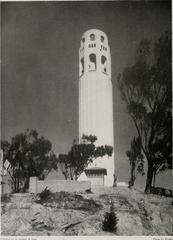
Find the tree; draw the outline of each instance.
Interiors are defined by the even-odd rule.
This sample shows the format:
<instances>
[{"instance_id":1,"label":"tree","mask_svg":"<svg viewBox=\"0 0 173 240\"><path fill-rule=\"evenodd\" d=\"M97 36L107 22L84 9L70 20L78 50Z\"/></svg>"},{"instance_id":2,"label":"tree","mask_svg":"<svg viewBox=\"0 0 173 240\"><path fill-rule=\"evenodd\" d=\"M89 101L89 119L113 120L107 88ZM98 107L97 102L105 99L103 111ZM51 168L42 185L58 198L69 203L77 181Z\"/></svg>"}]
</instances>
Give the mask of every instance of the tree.
<instances>
[{"instance_id":1,"label":"tree","mask_svg":"<svg viewBox=\"0 0 173 240\"><path fill-rule=\"evenodd\" d=\"M154 163L154 169L153 180L153 184L154 188L155 186L156 175L160 172L162 172L166 170L167 169L172 169L172 154L170 154L172 150L172 143L171 145L172 140L172 136L171 131L168 130L171 129L171 124L170 122L167 126L168 128L167 135L165 135L155 143L154 147L157 149L158 149L158 151L156 155L156 159Z\"/></svg>"},{"instance_id":2,"label":"tree","mask_svg":"<svg viewBox=\"0 0 173 240\"><path fill-rule=\"evenodd\" d=\"M39 137L37 132L35 130L31 130L27 129L24 133L17 134L16 136L12 138L11 142L3 141L1 143L1 147L5 153L4 160L7 159L10 163L10 170L8 171L11 178L13 190L15 192L26 191L29 185L29 178L32 176L36 176L40 179L44 179L52 169L57 169L57 159L56 155L52 152L52 146L51 142L43 137Z\"/></svg>"},{"instance_id":3,"label":"tree","mask_svg":"<svg viewBox=\"0 0 173 240\"><path fill-rule=\"evenodd\" d=\"M148 194L153 183L153 177L155 173L172 167L171 152L172 141L171 137L172 126L171 128L172 121L171 108L172 100L171 61L171 36L166 32L154 45L153 51L151 51L151 43L147 40L141 41L137 50L135 61L131 67L127 67L118 77L118 84L123 100L126 102L128 111L134 123L141 143L141 147L148 164L145 192Z\"/></svg>"},{"instance_id":4,"label":"tree","mask_svg":"<svg viewBox=\"0 0 173 240\"><path fill-rule=\"evenodd\" d=\"M61 171L64 176L66 180L68 179L70 174L69 169L69 164L67 154L59 154L58 160Z\"/></svg>"},{"instance_id":5,"label":"tree","mask_svg":"<svg viewBox=\"0 0 173 240\"><path fill-rule=\"evenodd\" d=\"M66 179L70 178L72 180L76 180L79 176L88 166L91 163L98 157L102 157L106 155L111 156L113 151L113 147L108 145L102 146L98 146L96 147L94 143L97 141L97 137L92 135L86 136L88 135L83 135L82 140L80 144L76 144L75 140L68 154L59 154L59 161L60 167Z\"/></svg>"},{"instance_id":6,"label":"tree","mask_svg":"<svg viewBox=\"0 0 173 240\"><path fill-rule=\"evenodd\" d=\"M137 138L134 137L132 141L131 142L131 150L127 151L126 154L128 156L130 163L131 170L130 175L129 187L133 187L134 185L134 183L139 172L142 176L145 174L144 171L144 159L143 155L141 151L141 146L139 137Z\"/></svg>"},{"instance_id":7,"label":"tree","mask_svg":"<svg viewBox=\"0 0 173 240\"><path fill-rule=\"evenodd\" d=\"M114 205L112 201L111 200L110 212L106 212L104 218L103 222L102 223L102 227L103 231L106 231L116 233L117 231L117 226L119 219L118 221L117 213L116 213Z\"/></svg>"}]
</instances>

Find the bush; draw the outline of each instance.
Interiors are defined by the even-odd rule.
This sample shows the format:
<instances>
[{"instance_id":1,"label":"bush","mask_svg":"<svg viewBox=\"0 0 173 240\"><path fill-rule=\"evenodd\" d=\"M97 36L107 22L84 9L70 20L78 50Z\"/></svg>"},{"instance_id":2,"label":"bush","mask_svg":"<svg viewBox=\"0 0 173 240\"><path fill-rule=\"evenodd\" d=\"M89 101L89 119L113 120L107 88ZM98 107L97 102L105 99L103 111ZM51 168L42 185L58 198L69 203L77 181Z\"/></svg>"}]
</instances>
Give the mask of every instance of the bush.
<instances>
[{"instance_id":1,"label":"bush","mask_svg":"<svg viewBox=\"0 0 173 240\"><path fill-rule=\"evenodd\" d=\"M116 212L115 213L113 202L111 202L110 211L111 212L108 212L105 214L104 219L102 223L102 227L103 231L107 231L109 232L116 233L117 229L117 226L118 220Z\"/></svg>"},{"instance_id":2,"label":"bush","mask_svg":"<svg viewBox=\"0 0 173 240\"><path fill-rule=\"evenodd\" d=\"M85 192L88 194L93 193L91 190L92 189L87 189Z\"/></svg>"},{"instance_id":3,"label":"bush","mask_svg":"<svg viewBox=\"0 0 173 240\"><path fill-rule=\"evenodd\" d=\"M9 194L2 194L1 197L1 204L2 202L7 203L11 201L11 195Z\"/></svg>"},{"instance_id":4,"label":"bush","mask_svg":"<svg viewBox=\"0 0 173 240\"><path fill-rule=\"evenodd\" d=\"M40 202L44 202L50 197L51 193L51 192L47 187L39 194Z\"/></svg>"}]
</instances>

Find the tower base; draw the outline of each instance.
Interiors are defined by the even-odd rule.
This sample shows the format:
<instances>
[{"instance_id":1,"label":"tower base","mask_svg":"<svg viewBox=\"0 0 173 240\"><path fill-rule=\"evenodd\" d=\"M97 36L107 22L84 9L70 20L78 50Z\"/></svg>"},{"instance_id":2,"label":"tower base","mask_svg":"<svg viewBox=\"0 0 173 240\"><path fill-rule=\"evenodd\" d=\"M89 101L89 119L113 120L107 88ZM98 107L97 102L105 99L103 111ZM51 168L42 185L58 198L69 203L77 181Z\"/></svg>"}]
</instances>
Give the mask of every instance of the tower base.
<instances>
[{"instance_id":1,"label":"tower base","mask_svg":"<svg viewBox=\"0 0 173 240\"><path fill-rule=\"evenodd\" d=\"M79 176L78 181L83 181L88 180L86 181L91 181L91 186L100 186L113 187L114 181L114 164L112 164L112 162L114 159L114 157L106 157L106 156L104 157L95 159L93 163L89 165L87 169Z\"/></svg>"}]
</instances>

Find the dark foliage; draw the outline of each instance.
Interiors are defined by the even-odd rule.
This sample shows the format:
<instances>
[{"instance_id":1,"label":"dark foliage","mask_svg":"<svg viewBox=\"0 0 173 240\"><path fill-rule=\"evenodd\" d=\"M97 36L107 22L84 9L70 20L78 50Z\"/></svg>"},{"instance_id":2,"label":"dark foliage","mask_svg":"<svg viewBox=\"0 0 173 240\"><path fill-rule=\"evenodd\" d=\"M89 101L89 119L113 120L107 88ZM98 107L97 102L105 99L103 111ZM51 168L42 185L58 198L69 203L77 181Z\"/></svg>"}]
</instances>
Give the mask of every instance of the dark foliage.
<instances>
[{"instance_id":1,"label":"dark foliage","mask_svg":"<svg viewBox=\"0 0 173 240\"><path fill-rule=\"evenodd\" d=\"M2 194L1 197L1 203L4 203L2 202L7 203L11 201L11 195L9 194Z\"/></svg>"},{"instance_id":2,"label":"dark foliage","mask_svg":"<svg viewBox=\"0 0 173 240\"><path fill-rule=\"evenodd\" d=\"M143 176L145 174L144 171L144 158L142 152L141 143L139 137L137 139L135 136L131 142L131 148L130 150L126 152L126 154L129 159L131 171L130 172L130 176L129 187L133 187L136 179L137 175L140 174Z\"/></svg>"},{"instance_id":3,"label":"dark foliage","mask_svg":"<svg viewBox=\"0 0 173 240\"><path fill-rule=\"evenodd\" d=\"M39 202L41 203L45 203L43 202L47 201L51 194L51 192L47 187L40 193L39 194Z\"/></svg>"},{"instance_id":4,"label":"dark foliage","mask_svg":"<svg viewBox=\"0 0 173 240\"><path fill-rule=\"evenodd\" d=\"M151 193L154 194L161 195L159 196L172 197L173 199L173 190L169 189L167 189L159 187L151 187Z\"/></svg>"},{"instance_id":5,"label":"dark foliage","mask_svg":"<svg viewBox=\"0 0 173 240\"><path fill-rule=\"evenodd\" d=\"M92 193L91 189L87 189L85 192L88 194L92 194L93 192Z\"/></svg>"},{"instance_id":6,"label":"dark foliage","mask_svg":"<svg viewBox=\"0 0 173 240\"><path fill-rule=\"evenodd\" d=\"M126 102L128 111L133 121L137 131L138 136L140 140L142 150L148 164L145 192L150 193L151 186L154 185L156 174L167 169L172 169L172 126L172 73L171 69L172 65L171 50L171 35L165 32L154 45L152 50L149 40L145 40L141 41L137 50L135 61L133 65L124 69L123 73L118 76L118 83L122 98Z\"/></svg>"},{"instance_id":7,"label":"dark foliage","mask_svg":"<svg viewBox=\"0 0 173 240\"><path fill-rule=\"evenodd\" d=\"M107 231L109 232L116 233L117 231L117 226L118 220L116 212L115 213L113 202L111 202L110 211L111 212L106 212L105 217L104 215L104 219L102 223L102 227L103 231Z\"/></svg>"},{"instance_id":8,"label":"dark foliage","mask_svg":"<svg viewBox=\"0 0 173 240\"><path fill-rule=\"evenodd\" d=\"M99 203L98 203L92 199L87 199L85 198L81 195L73 193L66 192L62 192L64 191L54 193L48 192L47 190L41 194L44 196L41 199L39 194L39 200L36 200L37 204L38 203L44 204L46 207L48 203L48 206L52 205L53 207L65 209L69 209L82 210L88 212L92 213L91 214L95 213L101 209L102 207L102 206L99 201Z\"/></svg>"},{"instance_id":9,"label":"dark foliage","mask_svg":"<svg viewBox=\"0 0 173 240\"><path fill-rule=\"evenodd\" d=\"M62 172L65 177L65 179L77 180L79 176L88 166L91 163L98 157L102 157L106 155L111 156L113 152L113 147L108 145L102 146L95 146L95 142L97 141L97 137L92 135L86 136L88 135L83 135L82 140L81 138L81 143L77 144L74 140L74 142L70 150L67 154L59 154L59 164Z\"/></svg>"},{"instance_id":10,"label":"dark foliage","mask_svg":"<svg viewBox=\"0 0 173 240\"><path fill-rule=\"evenodd\" d=\"M12 138L10 144L6 141L1 141L1 147L4 153L4 157L3 161L5 162L6 158L10 162L10 166L8 172L11 178L12 187L14 192L26 192L29 186L29 178L32 176L36 176L40 179L44 179L52 169L57 169L57 159L56 155L52 152L52 146L51 142L43 137L38 135L37 131L27 129L24 133L20 133Z\"/></svg>"}]
</instances>

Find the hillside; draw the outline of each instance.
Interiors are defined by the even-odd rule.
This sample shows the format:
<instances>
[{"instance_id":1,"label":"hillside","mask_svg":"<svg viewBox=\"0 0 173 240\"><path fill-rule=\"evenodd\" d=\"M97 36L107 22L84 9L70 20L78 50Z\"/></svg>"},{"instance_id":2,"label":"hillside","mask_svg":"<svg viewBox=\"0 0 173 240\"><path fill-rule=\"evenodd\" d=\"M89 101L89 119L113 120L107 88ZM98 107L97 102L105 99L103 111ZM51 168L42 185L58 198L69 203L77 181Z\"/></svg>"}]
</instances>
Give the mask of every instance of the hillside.
<instances>
[{"instance_id":1,"label":"hillside","mask_svg":"<svg viewBox=\"0 0 173 240\"><path fill-rule=\"evenodd\" d=\"M114 235L111 233L102 231L102 222L106 211L109 211L110 207L110 202L113 201L117 214L118 220L118 226L117 235L165 235L163 236L173 235L173 199L171 198L154 195L145 195L142 191L135 189L131 190L125 187L118 187L116 188L104 188L100 190L95 189L93 193L87 194L73 194L62 192L53 194L44 202L39 202L38 196L31 194L17 194L9 195L3 199L1 204L2 208L2 235L26 235L30 236L43 235L107 235Z\"/></svg>"}]
</instances>

